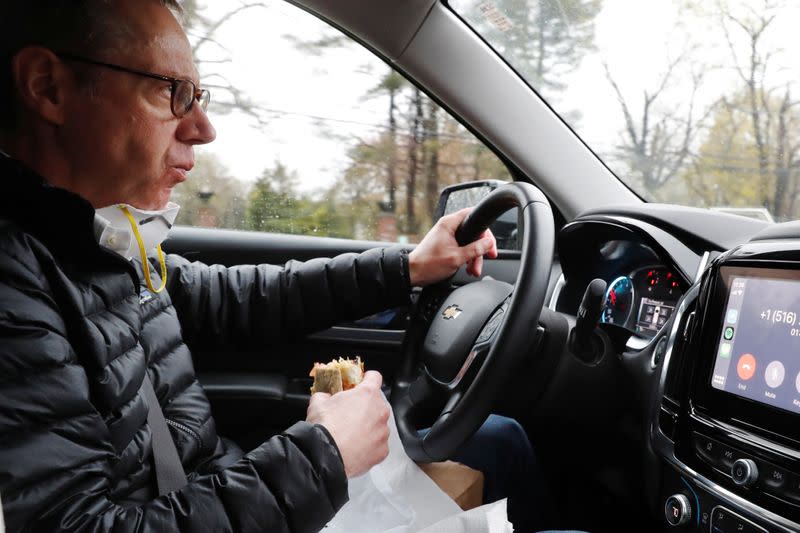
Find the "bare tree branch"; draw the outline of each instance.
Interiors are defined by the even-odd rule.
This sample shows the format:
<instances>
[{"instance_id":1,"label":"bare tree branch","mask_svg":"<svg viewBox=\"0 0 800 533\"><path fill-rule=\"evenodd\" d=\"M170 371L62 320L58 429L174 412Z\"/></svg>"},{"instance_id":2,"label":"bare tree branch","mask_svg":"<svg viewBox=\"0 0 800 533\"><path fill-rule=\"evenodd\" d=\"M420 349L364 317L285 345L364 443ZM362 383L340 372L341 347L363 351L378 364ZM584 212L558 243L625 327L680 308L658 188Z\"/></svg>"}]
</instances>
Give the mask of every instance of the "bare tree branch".
<instances>
[{"instance_id":1,"label":"bare tree branch","mask_svg":"<svg viewBox=\"0 0 800 533\"><path fill-rule=\"evenodd\" d=\"M222 26L232 18L243 11L255 7L267 7L263 2L256 2L254 3L243 3L238 7L227 13L206 28L205 29L204 34L192 47L192 53L196 56L198 52L207 42L212 41L215 34L219 29Z\"/></svg>"}]
</instances>

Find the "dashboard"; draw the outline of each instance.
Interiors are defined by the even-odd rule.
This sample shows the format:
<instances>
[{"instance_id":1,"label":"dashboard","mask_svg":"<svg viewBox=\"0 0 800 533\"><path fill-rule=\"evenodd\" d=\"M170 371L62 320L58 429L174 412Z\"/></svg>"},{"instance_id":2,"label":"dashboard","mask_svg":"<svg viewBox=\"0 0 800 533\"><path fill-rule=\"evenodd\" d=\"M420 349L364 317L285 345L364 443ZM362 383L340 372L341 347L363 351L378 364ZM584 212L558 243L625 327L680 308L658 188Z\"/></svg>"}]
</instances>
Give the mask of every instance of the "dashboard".
<instances>
[{"instance_id":1,"label":"dashboard","mask_svg":"<svg viewBox=\"0 0 800 533\"><path fill-rule=\"evenodd\" d=\"M704 219L713 224L742 224L734 231L700 235L669 223L668 216L608 210L584 215L562 228L556 244L562 273L549 303L550 311L577 316L589 283L599 278L607 283L600 310L598 330L608 332L606 352L613 355L637 385L648 450L654 460L643 471L648 502L663 531L764 533L800 531L800 258L800 223L757 225L730 219ZM595 359L589 365L599 374L601 364Z\"/></svg>"},{"instance_id":2,"label":"dashboard","mask_svg":"<svg viewBox=\"0 0 800 533\"><path fill-rule=\"evenodd\" d=\"M709 267L676 311L667 354L659 370L658 401L653 405L651 442L659 455L679 473L661 489L668 523L693 531L787 532L800 530L800 356L800 240L751 241L720 255Z\"/></svg>"},{"instance_id":3,"label":"dashboard","mask_svg":"<svg viewBox=\"0 0 800 533\"><path fill-rule=\"evenodd\" d=\"M575 315L586 287L593 279L602 279L606 284L599 321L603 327L621 330L643 342L648 341L664 328L675 310L677 303L690 285L698 265L698 256L679 243L673 243L674 252L665 248L658 228L638 220L606 217L594 217L569 224L560 231L558 243L563 275L558 292L551 300L551 309ZM681 255L689 259L680 263Z\"/></svg>"}]
</instances>

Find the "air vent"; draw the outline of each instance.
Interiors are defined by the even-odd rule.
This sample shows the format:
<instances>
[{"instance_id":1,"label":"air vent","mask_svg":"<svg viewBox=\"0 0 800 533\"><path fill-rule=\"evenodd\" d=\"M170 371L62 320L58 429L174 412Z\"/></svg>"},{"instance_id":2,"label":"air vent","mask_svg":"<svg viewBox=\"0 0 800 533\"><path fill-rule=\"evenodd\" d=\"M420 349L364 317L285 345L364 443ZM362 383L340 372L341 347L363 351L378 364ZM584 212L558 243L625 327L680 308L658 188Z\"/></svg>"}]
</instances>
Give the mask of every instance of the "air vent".
<instances>
[{"instance_id":1,"label":"air vent","mask_svg":"<svg viewBox=\"0 0 800 533\"><path fill-rule=\"evenodd\" d=\"M671 355L668 362L669 366L665 369L666 375L664 394L664 399L668 400L678 407L681 405L681 391L683 387L686 366L691 352L690 348L689 340L694 323L694 316L695 302L693 301L685 309L684 313L679 318L678 326L674 338L669 339L673 341Z\"/></svg>"},{"instance_id":2,"label":"air vent","mask_svg":"<svg viewBox=\"0 0 800 533\"><path fill-rule=\"evenodd\" d=\"M690 288L679 303L674 316L674 321L671 326L664 357L660 385L661 399L658 415L658 423L662 433L669 438L673 440L685 393L683 394L685 378L685 372L691 352L689 342L694 324L694 313L699 290L697 284Z\"/></svg>"}]
</instances>

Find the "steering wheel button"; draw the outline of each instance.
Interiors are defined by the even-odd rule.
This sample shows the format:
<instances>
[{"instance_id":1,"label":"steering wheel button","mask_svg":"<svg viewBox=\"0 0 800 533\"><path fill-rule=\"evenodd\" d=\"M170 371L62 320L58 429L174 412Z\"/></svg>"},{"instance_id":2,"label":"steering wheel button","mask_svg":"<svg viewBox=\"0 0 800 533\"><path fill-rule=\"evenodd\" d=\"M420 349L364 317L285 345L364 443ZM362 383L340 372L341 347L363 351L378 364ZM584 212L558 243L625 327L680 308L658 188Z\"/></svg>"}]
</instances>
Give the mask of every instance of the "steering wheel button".
<instances>
[{"instance_id":1,"label":"steering wheel button","mask_svg":"<svg viewBox=\"0 0 800 533\"><path fill-rule=\"evenodd\" d=\"M503 309L499 309L491 318L484 327L476 341L476 343L484 342L490 338L495 332L501 323L502 321Z\"/></svg>"}]
</instances>

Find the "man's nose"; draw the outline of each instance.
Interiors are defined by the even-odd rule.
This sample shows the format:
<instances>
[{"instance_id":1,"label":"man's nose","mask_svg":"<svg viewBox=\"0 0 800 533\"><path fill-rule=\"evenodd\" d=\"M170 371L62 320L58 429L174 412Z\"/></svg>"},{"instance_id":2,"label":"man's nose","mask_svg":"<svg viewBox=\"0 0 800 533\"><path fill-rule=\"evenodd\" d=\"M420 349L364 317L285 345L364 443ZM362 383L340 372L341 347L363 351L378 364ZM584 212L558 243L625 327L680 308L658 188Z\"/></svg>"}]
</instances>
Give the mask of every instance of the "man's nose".
<instances>
[{"instance_id":1,"label":"man's nose","mask_svg":"<svg viewBox=\"0 0 800 533\"><path fill-rule=\"evenodd\" d=\"M185 116L181 118L181 123L176 133L180 141L194 145L211 143L216 137L216 131L211 123L207 114L196 101L191 109Z\"/></svg>"}]
</instances>

